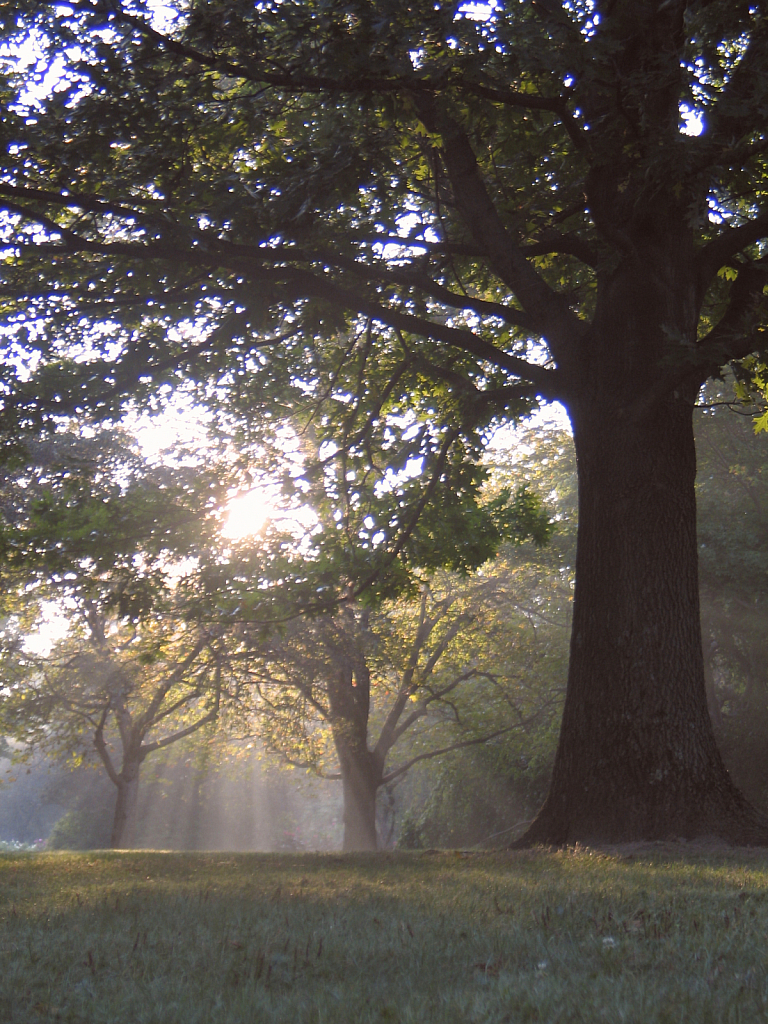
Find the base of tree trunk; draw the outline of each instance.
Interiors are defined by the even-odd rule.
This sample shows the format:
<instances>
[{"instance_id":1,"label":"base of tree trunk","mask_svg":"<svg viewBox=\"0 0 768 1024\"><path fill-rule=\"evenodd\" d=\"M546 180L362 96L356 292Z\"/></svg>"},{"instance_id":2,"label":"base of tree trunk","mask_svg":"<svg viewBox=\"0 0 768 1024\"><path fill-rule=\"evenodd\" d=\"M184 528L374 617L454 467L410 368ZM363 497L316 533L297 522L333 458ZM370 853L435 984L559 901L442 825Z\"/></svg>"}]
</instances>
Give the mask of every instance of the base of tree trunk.
<instances>
[{"instance_id":1,"label":"base of tree trunk","mask_svg":"<svg viewBox=\"0 0 768 1024\"><path fill-rule=\"evenodd\" d=\"M696 463L691 411L696 394L675 395L632 417L611 410L608 390L602 401L571 409L579 472L579 516L569 673L562 722L549 795L538 816L516 846L619 843L681 839L717 838L733 845L768 845L768 818L753 808L733 784L719 753L708 710L700 627L695 485Z\"/></svg>"},{"instance_id":2,"label":"base of tree trunk","mask_svg":"<svg viewBox=\"0 0 768 1024\"><path fill-rule=\"evenodd\" d=\"M724 770L724 776L714 791L681 801L675 800L673 794L653 794L657 798L642 805L637 799L631 805L617 806L609 784L604 801L599 798L599 787L593 786L589 801L579 801L564 795L550 794L545 804L525 834L509 848L522 849L540 845L559 847L578 844L589 845L668 840L687 840L716 839L734 846L768 846L768 817L752 807L733 785Z\"/></svg>"},{"instance_id":3,"label":"base of tree trunk","mask_svg":"<svg viewBox=\"0 0 768 1024\"><path fill-rule=\"evenodd\" d=\"M342 763L343 798L344 802L343 820L344 824L343 852L375 852L378 848L378 841L376 825L376 808L377 782L365 761L361 764L353 762L347 756Z\"/></svg>"},{"instance_id":4,"label":"base of tree trunk","mask_svg":"<svg viewBox=\"0 0 768 1024\"><path fill-rule=\"evenodd\" d=\"M117 791L110 845L112 849L131 848L134 844L135 837L139 774L138 766L123 766Z\"/></svg>"}]
</instances>

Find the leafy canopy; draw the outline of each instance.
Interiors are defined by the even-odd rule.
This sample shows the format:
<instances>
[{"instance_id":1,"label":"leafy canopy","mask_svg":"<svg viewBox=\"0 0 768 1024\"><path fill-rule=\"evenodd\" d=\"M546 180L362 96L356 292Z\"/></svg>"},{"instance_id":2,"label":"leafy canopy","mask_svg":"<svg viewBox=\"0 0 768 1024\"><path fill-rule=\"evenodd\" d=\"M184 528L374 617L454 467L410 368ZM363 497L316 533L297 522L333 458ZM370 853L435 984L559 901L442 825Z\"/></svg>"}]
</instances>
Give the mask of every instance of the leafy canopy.
<instances>
[{"instance_id":1,"label":"leafy canopy","mask_svg":"<svg viewBox=\"0 0 768 1024\"><path fill-rule=\"evenodd\" d=\"M647 266L664 280L659 227L678 232L696 316L665 324L649 349L645 401L762 347L766 167L764 127L768 105L768 26L760 5L731 1L497 2L480 18L458 3L419 2L176 0L159 9L140 0L79 0L1 3L3 120L0 189L5 356L0 384L4 438L36 432L59 417L114 415L127 395L144 402L183 386L211 408L241 452L279 453L285 422L305 446L304 474L285 483L329 511L314 541L326 577L309 587L314 594L380 588L398 558L413 566L466 568L483 560L513 527L541 538L543 523L526 501L487 503L480 454L496 424L527 414L541 396L569 402L588 391L600 303L621 268ZM682 111L694 112L704 127L699 137L682 134Z\"/></svg>"}]
</instances>

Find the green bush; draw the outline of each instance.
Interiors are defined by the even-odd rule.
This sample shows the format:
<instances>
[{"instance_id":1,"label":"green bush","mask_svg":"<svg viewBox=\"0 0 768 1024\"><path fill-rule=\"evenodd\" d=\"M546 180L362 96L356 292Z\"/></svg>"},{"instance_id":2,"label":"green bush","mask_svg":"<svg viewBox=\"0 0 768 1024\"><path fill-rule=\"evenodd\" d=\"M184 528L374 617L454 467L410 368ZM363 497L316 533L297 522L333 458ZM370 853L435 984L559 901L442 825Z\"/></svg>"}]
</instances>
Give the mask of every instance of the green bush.
<instances>
[{"instance_id":1,"label":"green bush","mask_svg":"<svg viewBox=\"0 0 768 1024\"><path fill-rule=\"evenodd\" d=\"M545 798L550 776L552 753L543 742L544 751L529 761L513 755L514 747L508 753L502 749L470 748L434 766L428 774L428 794L424 800L415 799L405 812L399 831L397 846L402 849L447 848L478 846L502 847L517 837L514 826L523 821L532 818Z\"/></svg>"},{"instance_id":2,"label":"green bush","mask_svg":"<svg viewBox=\"0 0 768 1024\"><path fill-rule=\"evenodd\" d=\"M47 848L51 850L77 850L104 849L110 847L111 824L111 816L105 813L103 808L72 810L63 815L54 826L47 841Z\"/></svg>"}]
</instances>

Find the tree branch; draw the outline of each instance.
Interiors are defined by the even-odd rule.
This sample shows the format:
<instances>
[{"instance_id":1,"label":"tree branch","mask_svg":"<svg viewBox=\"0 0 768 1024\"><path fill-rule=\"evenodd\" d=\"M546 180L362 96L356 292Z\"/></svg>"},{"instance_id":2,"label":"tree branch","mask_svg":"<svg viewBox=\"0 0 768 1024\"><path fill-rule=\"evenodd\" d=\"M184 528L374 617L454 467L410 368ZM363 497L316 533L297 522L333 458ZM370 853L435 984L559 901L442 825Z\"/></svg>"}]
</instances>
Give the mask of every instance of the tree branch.
<instances>
[{"instance_id":1,"label":"tree branch","mask_svg":"<svg viewBox=\"0 0 768 1024\"><path fill-rule=\"evenodd\" d=\"M218 705L195 723L168 736L160 740L150 742L146 744L142 743L140 750L143 756L144 756L156 750L170 745L193 733L209 722L213 721L218 716Z\"/></svg>"},{"instance_id":2,"label":"tree branch","mask_svg":"<svg viewBox=\"0 0 768 1024\"><path fill-rule=\"evenodd\" d=\"M390 746L394 746L414 723L426 715L429 705L442 699L457 688L461 683L470 679L487 675L474 669L470 669L458 676L445 686L435 691L426 693L421 699L418 707L401 722L394 732Z\"/></svg>"},{"instance_id":3,"label":"tree branch","mask_svg":"<svg viewBox=\"0 0 768 1024\"><path fill-rule=\"evenodd\" d=\"M737 278L731 287L728 306L720 320L715 326L697 345L697 355L705 366L718 367L730 360L743 358L762 345L766 330L765 326L768 303L762 291L768 280L768 265L749 264L740 265Z\"/></svg>"},{"instance_id":4,"label":"tree branch","mask_svg":"<svg viewBox=\"0 0 768 1024\"><path fill-rule=\"evenodd\" d=\"M532 383L544 397L553 398L560 396L560 377L559 372L508 354L467 329L456 328L397 310L367 299L305 271L293 271L297 284L302 281L304 295L310 294L333 301L349 309L355 309L365 316L401 331L431 338L462 350Z\"/></svg>"},{"instance_id":5,"label":"tree branch","mask_svg":"<svg viewBox=\"0 0 768 1024\"><path fill-rule=\"evenodd\" d=\"M537 238L521 246L521 252L527 257L545 255L571 255L593 269L598 266L600 259L598 254L590 244L573 232L562 233L555 230L544 232Z\"/></svg>"},{"instance_id":6,"label":"tree branch","mask_svg":"<svg viewBox=\"0 0 768 1024\"><path fill-rule=\"evenodd\" d=\"M768 267L751 263L740 266L737 279L731 287L728 305L720 320L710 332L696 344L680 350L680 361L658 376L656 382L635 402L624 413L630 417L638 417L676 389L685 388L695 394L703 382L727 362L745 357L764 345L768 330L763 326L768 318L768 300L763 295L763 288L768 278Z\"/></svg>"},{"instance_id":7,"label":"tree branch","mask_svg":"<svg viewBox=\"0 0 768 1024\"><path fill-rule=\"evenodd\" d=\"M512 291L535 326L537 333L547 338L556 360L566 363L574 345L583 332L584 326L569 307L566 299L552 289L531 265L502 222L481 178L475 153L465 133L454 120L441 109L433 96L418 95L415 99L416 107L426 128L442 139L440 150L452 187L457 208L469 232L486 254L495 273Z\"/></svg>"},{"instance_id":8,"label":"tree branch","mask_svg":"<svg viewBox=\"0 0 768 1024\"><path fill-rule=\"evenodd\" d=\"M142 743L140 747L140 752L143 757L154 751L170 745L182 739L198 730L208 723L216 719L219 713L221 692L221 677L222 673L221 664L217 663L215 674L215 699L214 706L196 722L189 726L161 739L146 744Z\"/></svg>"},{"instance_id":9,"label":"tree branch","mask_svg":"<svg viewBox=\"0 0 768 1024\"><path fill-rule=\"evenodd\" d=\"M119 9L116 13L117 20L129 24L173 54L203 67L214 69L234 78L260 83L289 92L321 92L359 94L403 92L408 91L431 91L438 85L426 75L413 73L383 77L361 75L358 71L347 78L316 74L304 74L296 72L278 72L234 62L214 53L207 53L172 38L154 29L143 19ZM443 87L450 86L462 88L471 93L524 109L551 111L564 119L564 97L543 97L506 89L497 89L475 82L465 81L461 75L443 75L438 83Z\"/></svg>"},{"instance_id":10,"label":"tree branch","mask_svg":"<svg viewBox=\"0 0 768 1024\"><path fill-rule=\"evenodd\" d=\"M459 430L452 429L447 432L436 461L435 467L429 482L409 521L405 527L392 550L388 552L384 563L378 567L347 595L338 600L339 604L354 600L367 590L392 564L402 551L416 527L425 508L431 499L445 465L450 447L459 435Z\"/></svg>"},{"instance_id":11,"label":"tree branch","mask_svg":"<svg viewBox=\"0 0 768 1024\"><path fill-rule=\"evenodd\" d=\"M120 786L120 779L115 769L104 740L104 729L109 711L109 705L107 705L103 711L96 729L93 742L99 756L102 761L110 779L116 786Z\"/></svg>"},{"instance_id":12,"label":"tree branch","mask_svg":"<svg viewBox=\"0 0 768 1024\"><path fill-rule=\"evenodd\" d=\"M204 636L196 642L185 659L175 667L158 688L143 714L137 719L137 726L141 735L150 727L166 696L170 689L183 678L189 668L197 658L208 642L208 638Z\"/></svg>"},{"instance_id":13,"label":"tree branch","mask_svg":"<svg viewBox=\"0 0 768 1024\"><path fill-rule=\"evenodd\" d=\"M117 203L97 195L72 192L65 195L54 191L0 182L0 195L22 199L33 199L70 209L80 209L88 212L119 216L138 221L144 220L154 223L160 223L167 227L168 223L162 219L160 212L156 215ZM158 205L158 200L146 200L154 205Z\"/></svg>"},{"instance_id":14,"label":"tree branch","mask_svg":"<svg viewBox=\"0 0 768 1024\"><path fill-rule=\"evenodd\" d=\"M496 737L520 728L518 724L504 727L482 737L458 742L442 748L415 756L393 771L386 774L382 779L382 784L387 784L405 773L415 764L441 755L459 749L488 742Z\"/></svg>"},{"instance_id":15,"label":"tree branch","mask_svg":"<svg viewBox=\"0 0 768 1024\"><path fill-rule=\"evenodd\" d=\"M172 704L164 708L155 715L151 723L147 727L151 728L164 719L172 715L181 708L200 698L204 692L199 685L188 692L179 698Z\"/></svg>"},{"instance_id":16,"label":"tree branch","mask_svg":"<svg viewBox=\"0 0 768 1024\"><path fill-rule=\"evenodd\" d=\"M413 681L418 663L418 657L436 622L428 617L426 611L429 594L428 589L425 585L422 589L419 608L419 624L409 654L405 669L402 674L398 693L382 727L373 754L378 757L383 765L387 753L395 743L393 737L398 722L406 705L415 688Z\"/></svg>"},{"instance_id":17,"label":"tree branch","mask_svg":"<svg viewBox=\"0 0 768 1024\"><path fill-rule=\"evenodd\" d=\"M345 259L329 254L318 253L316 257L328 263L333 263L370 281L373 276L379 284L385 285L391 282L414 288L443 304L456 309L469 309L481 316L494 316L511 325L530 330L534 329L530 319L523 311L500 303L456 292L433 280L424 272L411 273L406 270L390 269L379 271L375 265L364 264L352 259ZM286 255L291 254L288 248Z\"/></svg>"},{"instance_id":18,"label":"tree branch","mask_svg":"<svg viewBox=\"0 0 768 1024\"><path fill-rule=\"evenodd\" d=\"M735 227L727 227L701 249L696 256L697 272L700 294L704 293L709 284L720 268L747 246L768 236L768 208L764 208L760 213L748 222Z\"/></svg>"},{"instance_id":19,"label":"tree branch","mask_svg":"<svg viewBox=\"0 0 768 1024\"><path fill-rule=\"evenodd\" d=\"M41 215L36 215L39 223L50 224L50 230L60 233L65 239L64 244L14 245L17 250L30 249L41 256L81 251L104 256L122 255L143 260L163 260L211 268L220 267L249 276L251 280L265 282L277 290L282 290L284 300L293 301L312 296L331 302L399 330L431 338L460 349L534 384L543 396L549 398L559 398L558 372L509 354L467 329L456 328L394 309L333 283L322 276L299 268L264 268L265 250L228 243L211 248L194 245L182 252L178 245L158 243L98 243L58 226ZM143 373L155 371L151 364L142 368ZM548 292L557 299L562 298L545 286Z\"/></svg>"}]
</instances>

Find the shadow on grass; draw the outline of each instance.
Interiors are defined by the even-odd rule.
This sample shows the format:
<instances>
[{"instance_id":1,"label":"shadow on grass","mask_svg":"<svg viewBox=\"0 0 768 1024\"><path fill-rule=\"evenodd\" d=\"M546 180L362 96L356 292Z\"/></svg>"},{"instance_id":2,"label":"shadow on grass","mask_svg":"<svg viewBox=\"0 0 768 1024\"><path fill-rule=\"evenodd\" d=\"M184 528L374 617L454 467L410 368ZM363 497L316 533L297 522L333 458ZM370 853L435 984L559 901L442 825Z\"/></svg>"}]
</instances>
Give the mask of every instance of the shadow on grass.
<instances>
[{"instance_id":1,"label":"shadow on grass","mask_svg":"<svg viewBox=\"0 0 768 1024\"><path fill-rule=\"evenodd\" d=\"M32 1021L177 1022L401 1022L636 1021L764 1021L768 1012L768 964L762 947L768 927L768 852L657 844L640 848L465 854L447 852L365 855L286 855L118 852L0 855L0 1020L13 1024Z\"/></svg>"}]
</instances>

